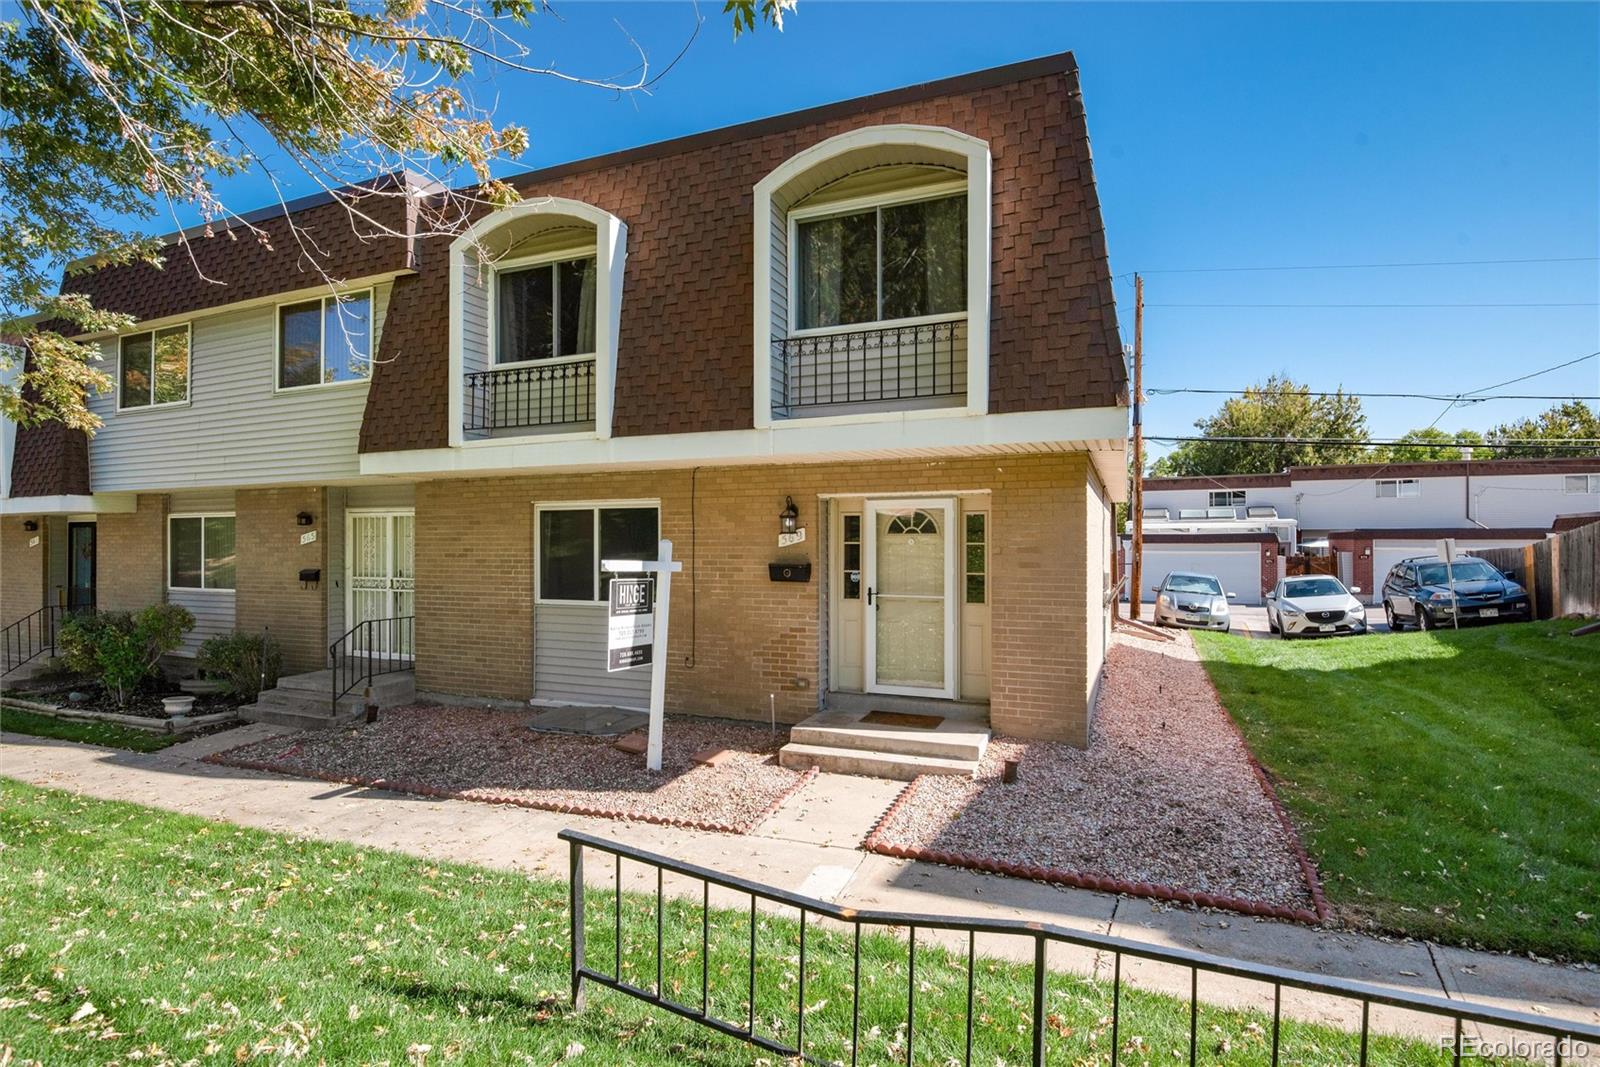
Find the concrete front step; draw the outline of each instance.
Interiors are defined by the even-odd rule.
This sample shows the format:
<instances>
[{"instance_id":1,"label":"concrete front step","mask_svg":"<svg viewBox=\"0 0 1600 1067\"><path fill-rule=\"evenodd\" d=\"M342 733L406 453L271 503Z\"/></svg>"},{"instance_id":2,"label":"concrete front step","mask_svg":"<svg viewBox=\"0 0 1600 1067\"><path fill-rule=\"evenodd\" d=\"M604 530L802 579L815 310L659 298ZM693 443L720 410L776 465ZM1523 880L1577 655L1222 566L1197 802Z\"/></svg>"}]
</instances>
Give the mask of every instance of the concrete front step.
<instances>
[{"instance_id":1,"label":"concrete front step","mask_svg":"<svg viewBox=\"0 0 1600 1067\"><path fill-rule=\"evenodd\" d=\"M913 696L831 690L827 695L827 710L835 711L867 712L877 710L939 715L945 718L965 720L987 726L989 721L989 704L985 701L950 700Z\"/></svg>"},{"instance_id":2,"label":"concrete front step","mask_svg":"<svg viewBox=\"0 0 1600 1067\"><path fill-rule=\"evenodd\" d=\"M373 694L380 706L391 706L412 701L415 696L415 675L410 670L379 675L368 681L364 680L358 683L352 691L358 697L369 684L373 690ZM317 671L283 676L278 681L278 689L304 691L331 697L334 675L330 668ZM341 676L341 686L348 679Z\"/></svg>"},{"instance_id":3,"label":"concrete front step","mask_svg":"<svg viewBox=\"0 0 1600 1067\"><path fill-rule=\"evenodd\" d=\"M862 721L866 712L848 712L831 710L816 714L791 728L791 741L817 747L858 749L912 756L923 756L975 763L981 759L990 736L989 728L970 720L946 718L936 728L930 729Z\"/></svg>"},{"instance_id":4,"label":"concrete front step","mask_svg":"<svg viewBox=\"0 0 1600 1067\"><path fill-rule=\"evenodd\" d=\"M925 774L972 776L978 767L977 761L960 760L849 748L814 745L791 742L778 751L780 766L795 769L817 767L824 771L908 781Z\"/></svg>"},{"instance_id":5,"label":"concrete front step","mask_svg":"<svg viewBox=\"0 0 1600 1067\"><path fill-rule=\"evenodd\" d=\"M403 705L415 701L415 678L412 672L399 672L364 681L351 692L340 698L337 713L332 706L333 671L325 670L281 677L277 688L260 693L256 703L239 708L240 717L248 721L261 722L298 729L322 729L345 725L359 720L365 711L364 690L370 685L374 702L381 708Z\"/></svg>"}]
</instances>

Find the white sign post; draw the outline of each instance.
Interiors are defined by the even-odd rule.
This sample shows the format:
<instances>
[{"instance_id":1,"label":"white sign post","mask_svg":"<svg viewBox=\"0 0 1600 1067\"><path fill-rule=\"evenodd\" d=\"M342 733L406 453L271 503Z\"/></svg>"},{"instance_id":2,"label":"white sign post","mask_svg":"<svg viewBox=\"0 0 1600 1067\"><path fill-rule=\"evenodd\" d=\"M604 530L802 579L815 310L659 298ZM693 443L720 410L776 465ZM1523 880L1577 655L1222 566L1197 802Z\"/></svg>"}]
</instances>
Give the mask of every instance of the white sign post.
<instances>
[{"instance_id":1,"label":"white sign post","mask_svg":"<svg viewBox=\"0 0 1600 1067\"><path fill-rule=\"evenodd\" d=\"M602 560L602 570L614 573L653 574L656 580L653 627L650 636L650 655L648 661L640 660L617 667L610 667L612 653L608 647L608 670L623 669L649 662L652 671L647 753L647 768L653 771L661 771L671 575L682 570L682 563L672 560L672 541L661 539L658 546L658 558L654 561L628 560ZM650 622L650 615L638 612L639 604L636 592L622 595L627 613L633 617L626 625L618 627L617 595L610 596L613 637L608 643L621 639L634 640ZM619 581L631 581L627 579L613 579L613 586Z\"/></svg>"},{"instance_id":2,"label":"white sign post","mask_svg":"<svg viewBox=\"0 0 1600 1067\"><path fill-rule=\"evenodd\" d=\"M1437 541L1437 554L1445 562L1447 571L1447 581L1451 596L1453 629L1459 630L1459 605L1453 578L1453 563L1456 556L1456 541L1452 538L1444 538Z\"/></svg>"}]
</instances>

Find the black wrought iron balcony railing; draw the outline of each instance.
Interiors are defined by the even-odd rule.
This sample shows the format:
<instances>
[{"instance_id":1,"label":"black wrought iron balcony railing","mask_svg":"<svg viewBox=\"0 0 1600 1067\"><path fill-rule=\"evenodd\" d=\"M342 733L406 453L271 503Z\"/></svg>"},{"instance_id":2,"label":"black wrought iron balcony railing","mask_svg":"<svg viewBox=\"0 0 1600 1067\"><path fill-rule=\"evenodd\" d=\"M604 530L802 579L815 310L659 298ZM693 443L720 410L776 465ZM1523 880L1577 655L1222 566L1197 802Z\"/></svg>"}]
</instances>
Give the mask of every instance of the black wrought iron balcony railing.
<instances>
[{"instance_id":1,"label":"black wrought iron balcony railing","mask_svg":"<svg viewBox=\"0 0 1600 1067\"><path fill-rule=\"evenodd\" d=\"M840 405L962 397L967 390L967 324L964 318L896 327L813 333L774 340L775 355L781 368L781 404L788 410Z\"/></svg>"},{"instance_id":2,"label":"black wrought iron balcony railing","mask_svg":"<svg viewBox=\"0 0 1600 1067\"><path fill-rule=\"evenodd\" d=\"M469 431L485 431L591 423L595 420L595 364L593 358L548 364L528 364L466 374L463 401L464 428Z\"/></svg>"}]
</instances>

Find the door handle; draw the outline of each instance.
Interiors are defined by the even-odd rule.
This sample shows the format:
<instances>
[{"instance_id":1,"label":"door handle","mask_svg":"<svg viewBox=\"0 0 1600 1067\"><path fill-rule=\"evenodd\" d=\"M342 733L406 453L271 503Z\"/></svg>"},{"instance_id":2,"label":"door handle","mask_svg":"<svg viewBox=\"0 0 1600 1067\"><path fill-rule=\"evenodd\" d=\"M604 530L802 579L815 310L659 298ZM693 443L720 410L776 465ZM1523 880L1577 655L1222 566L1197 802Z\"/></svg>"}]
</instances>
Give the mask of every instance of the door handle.
<instances>
[{"instance_id":1,"label":"door handle","mask_svg":"<svg viewBox=\"0 0 1600 1067\"><path fill-rule=\"evenodd\" d=\"M870 607L874 606L874 592L873 588L869 586L867 589L867 605Z\"/></svg>"}]
</instances>

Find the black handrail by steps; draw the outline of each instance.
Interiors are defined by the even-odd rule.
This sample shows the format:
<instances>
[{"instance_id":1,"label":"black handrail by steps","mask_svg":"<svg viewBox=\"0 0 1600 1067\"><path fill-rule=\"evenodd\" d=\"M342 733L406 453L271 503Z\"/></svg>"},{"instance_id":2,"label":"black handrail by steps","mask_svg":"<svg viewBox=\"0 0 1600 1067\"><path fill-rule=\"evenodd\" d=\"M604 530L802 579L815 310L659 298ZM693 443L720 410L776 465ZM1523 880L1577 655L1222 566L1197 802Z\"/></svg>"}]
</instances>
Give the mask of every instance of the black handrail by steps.
<instances>
[{"instance_id":1,"label":"black handrail by steps","mask_svg":"<svg viewBox=\"0 0 1600 1067\"><path fill-rule=\"evenodd\" d=\"M337 717L339 701L358 687L371 682L375 676L414 670L414 616L400 616L358 623L330 645L332 684L331 713Z\"/></svg>"},{"instance_id":2,"label":"black handrail by steps","mask_svg":"<svg viewBox=\"0 0 1600 1067\"><path fill-rule=\"evenodd\" d=\"M65 619L75 615L92 613L94 609L82 607L46 606L0 629L0 677L43 654L54 654L61 624Z\"/></svg>"},{"instance_id":3,"label":"black handrail by steps","mask_svg":"<svg viewBox=\"0 0 1600 1067\"><path fill-rule=\"evenodd\" d=\"M904 1001L904 1063L913 1063L917 992L916 946L919 930L965 933L965 1064L972 1064L974 1021L995 1023L973 999L977 935L1000 935L1032 941L1032 996L1026 1003L1032 1064L1043 1065L1052 1030L1047 1014L1048 948L1053 944L1084 947L1111 961L1110 1065L1118 1065L1125 958L1173 966L1189 974L1187 1064L1196 1067L1200 1041L1199 975L1204 974L1257 981L1272 989L1271 1064L1280 1065L1283 992L1286 987L1360 1005L1359 1067L1369 1064L1370 1012L1374 1005L1432 1016L1450 1025L1449 1036L1440 1035L1440 1051L1449 1050L1455 1067L1474 1051L1462 1030L1467 1023L1503 1028L1515 1035L1536 1035L1554 1067L1600 1050L1600 1027L1362 983L1032 921L945 916L843 907L570 829L557 835L569 844L570 974L572 1006L582 1009L585 982L593 982L779 1055L819 1064L838 1063L805 1052L808 919L821 918L853 930L854 979L851 984L850 1064L856 1063L861 1015L861 935L863 928L904 932L907 944L906 986L898 992ZM793 1044L757 1030L757 901L797 911L799 923L798 973ZM701 884L700 900L687 899L701 908L701 976L698 1005L669 999L663 987L663 871ZM711 924L729 922L734 912L712 918L711 886L749 897L748 968L730 972L750 999L749 1017L730 1021L711 1012L709 948ZM655 872L654 948L657 969L653 989L623 980L622 860ZM592 963L585 951L585 851L600 853L614 860L615 896L613 915L601 918L615 923L612 959Z\"/></svg>"}]
</instances>

